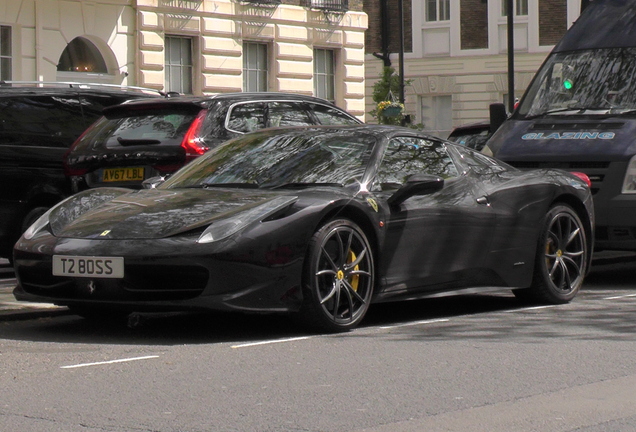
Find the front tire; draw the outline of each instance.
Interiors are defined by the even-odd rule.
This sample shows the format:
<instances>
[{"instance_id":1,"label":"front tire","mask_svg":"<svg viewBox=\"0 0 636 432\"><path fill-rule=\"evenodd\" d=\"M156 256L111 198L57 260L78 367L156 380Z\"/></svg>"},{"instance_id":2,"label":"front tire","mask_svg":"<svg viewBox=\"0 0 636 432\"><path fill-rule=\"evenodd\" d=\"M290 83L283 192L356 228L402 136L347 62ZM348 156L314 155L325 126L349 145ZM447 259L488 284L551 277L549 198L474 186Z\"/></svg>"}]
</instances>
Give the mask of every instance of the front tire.
<instances>
[{"instance_id":1,"label":"front tire","mask_svg":"<svg viewBox=\"0 0 636 432\"><path fill-rule=\"evenodd\" d=\"M360 323L367 311L372 297L375 282L374 257L372 249L364 232L354 223L347 219L337 219L326 224L316 231L310 241L304 267L303 282L303 292L304 302L300 312L301 319L313 329L330 332L341 332L353 329Z\"/></svg>"},{"instance_id":2,"label":"front tire","mask_svg":"<svg viewBox=\"0 0 636 432\"><path fill-rule=\"evenodd\" d=\"M543 303L556 304L561 304L569 302L576 296L582 285L586 274L589 260L589 250L585 228L578 215L569 205L559 204L552 207L545 216L543 227L539 240L536 254L533 284L530 289L514 292L521 298L531 298Z\"/></svg>"}]
</instances>

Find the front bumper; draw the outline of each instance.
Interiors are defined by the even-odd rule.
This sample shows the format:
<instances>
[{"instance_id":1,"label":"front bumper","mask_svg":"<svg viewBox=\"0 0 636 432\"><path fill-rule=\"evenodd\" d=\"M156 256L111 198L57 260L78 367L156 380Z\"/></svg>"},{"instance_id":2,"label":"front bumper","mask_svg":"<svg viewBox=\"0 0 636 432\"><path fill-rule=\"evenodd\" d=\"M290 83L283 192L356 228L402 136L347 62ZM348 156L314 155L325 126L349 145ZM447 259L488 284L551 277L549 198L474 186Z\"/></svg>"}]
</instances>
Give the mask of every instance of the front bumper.
<instances>
[{"instance_id":1,"label":"front bumper","mask_svg":"<svg viewBox=\"0 0 636 432\"><path fill-rule=\"evenodd\" d=\"M67 306L95 306L137 311L228 310L263 312L284 312L298 310L302 301L300 283L303 259L291 259L284 263L270 258L276 255L266 247L252 246L252 257L231 246L200 245L195 242L196 238L172 238L156 240L94 240L60 239L46 233L38 236L37 241L19 241L14 250L14 266L18 283L14 293L18 300L51 303ZM124 277L120 279L108 279L93 277L52 276L52 258L53 254L91 256L124 256Z\"/></svg>"}]
</instances>

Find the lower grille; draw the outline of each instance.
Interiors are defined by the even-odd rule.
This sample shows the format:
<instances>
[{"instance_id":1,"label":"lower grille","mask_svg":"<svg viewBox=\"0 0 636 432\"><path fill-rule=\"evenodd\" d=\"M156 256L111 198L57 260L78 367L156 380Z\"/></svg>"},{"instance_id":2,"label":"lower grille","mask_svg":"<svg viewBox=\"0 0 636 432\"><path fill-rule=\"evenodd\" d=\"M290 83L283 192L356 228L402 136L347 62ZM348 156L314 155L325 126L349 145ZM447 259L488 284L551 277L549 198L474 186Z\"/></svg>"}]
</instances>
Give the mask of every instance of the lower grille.
<instances>
[{"instance_id":1,"label":"lower grille","mask_svg":"<svg viewBox=\"0 0 636 432\"><path fill-rule=\"evenodd\" d=\"M125 267L125 277L121 279L75 278L52 276L50 266L44 265L30 268L19 275L22 288L28 293L54 299L83 299L119 301L162 301L191 299L200 295L207 285L209 277L207 269L196 266L144 266L130 265Z\"/></svg>"}]
</instances>

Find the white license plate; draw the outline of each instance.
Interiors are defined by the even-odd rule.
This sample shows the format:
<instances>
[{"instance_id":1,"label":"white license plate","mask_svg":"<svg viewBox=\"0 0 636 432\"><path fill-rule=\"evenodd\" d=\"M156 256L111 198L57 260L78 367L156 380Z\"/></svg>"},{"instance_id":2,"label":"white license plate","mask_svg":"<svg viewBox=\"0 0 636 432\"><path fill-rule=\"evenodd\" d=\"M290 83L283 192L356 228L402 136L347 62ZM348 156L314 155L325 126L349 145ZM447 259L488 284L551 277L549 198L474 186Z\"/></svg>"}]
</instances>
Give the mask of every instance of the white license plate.
<instances>
[{"instance_id":1,"label":"white license plate","mask_svg":"<svg viewBox=\"0 0 636 432\"><path fill-rule=\"evenodd\" d=\"M59 276L85 277L98 278L124 278L124 257L98 257L76 256L54 255L52 263L52 275Z\"/></svg>"}]
</instances>

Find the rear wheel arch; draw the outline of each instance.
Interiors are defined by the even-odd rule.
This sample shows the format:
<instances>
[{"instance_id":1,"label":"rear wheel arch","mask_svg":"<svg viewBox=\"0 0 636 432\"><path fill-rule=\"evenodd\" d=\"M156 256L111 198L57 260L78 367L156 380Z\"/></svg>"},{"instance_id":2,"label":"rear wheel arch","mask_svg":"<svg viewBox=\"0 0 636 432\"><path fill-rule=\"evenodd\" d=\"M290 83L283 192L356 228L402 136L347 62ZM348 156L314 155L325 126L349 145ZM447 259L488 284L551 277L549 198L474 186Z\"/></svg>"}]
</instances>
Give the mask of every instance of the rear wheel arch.
<instances>
[{"instance_id":1,"label":"rear wheel arch","mask_svg":"<svg viewBox=\"0 0 636 432\"><path fill-rule=\"evenodd\" d=\"M542 303L555 304L567 303L575 297L582 286L584 278L589 269L591 258L591 244L587 237L587 231L586 224L575 209L568 202L554 201L546 212L540 225L541 229L539 234L536 248L532 283L529 288L512 290L516 296L525 300L538 301Z\"/></svg>"},{"instance_id":2,"label":"rear wheel arch","mask_svg":"<svg viewBox=\"0 0 636 432\"><path fill-rule=\"evenodd\" d=\"M586 237L590 251L593 249L594 240L592 223L589 218L587 210L582 202L574 196L570 195L561 195L554 200L550 205L550 208L559 204L564 204L569 206L573 209L584 224ZM588 269L590 268L592 253L590 253L589 256Z\"/></svg>"}]
</instances>

